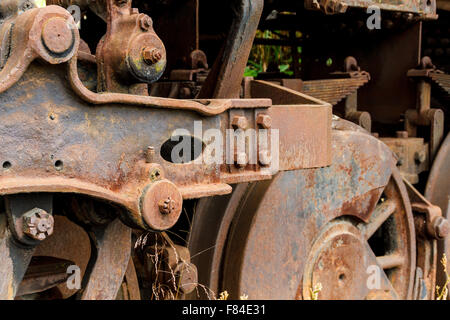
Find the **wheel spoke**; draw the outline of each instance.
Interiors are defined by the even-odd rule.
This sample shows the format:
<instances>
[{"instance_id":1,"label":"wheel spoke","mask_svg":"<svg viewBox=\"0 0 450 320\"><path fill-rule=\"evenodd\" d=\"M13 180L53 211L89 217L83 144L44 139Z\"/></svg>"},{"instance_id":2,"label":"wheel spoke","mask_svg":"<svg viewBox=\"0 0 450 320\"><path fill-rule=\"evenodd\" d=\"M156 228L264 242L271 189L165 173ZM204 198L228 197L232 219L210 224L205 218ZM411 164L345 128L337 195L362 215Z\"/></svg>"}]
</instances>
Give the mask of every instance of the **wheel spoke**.
<instances>
[{"instance_id":1,"label":"wheel spoke","mask_svg":"<svg viewBox=\"0 0 450 320\"><path fill-rule=\"evenodd\" d=\"M405 263L405 257L397 253L393 253L395 254L383 255L385 256L380 256L376 257L377 263L382 269L389 269L401 266Z\"/></svg>"},{"instance_id":2,"label":"wheel spoke","mask_svg":"<svg viewBox=\"0 0 450 320\"><path fill-rule=\"evenodd\" d=\"M362 231L366 239L369 239L380 227L396 210L396 203L392 200L386 200L375 208L373 213L369 221L366 225L362 226Z\"/></svg>"}]
</instances>

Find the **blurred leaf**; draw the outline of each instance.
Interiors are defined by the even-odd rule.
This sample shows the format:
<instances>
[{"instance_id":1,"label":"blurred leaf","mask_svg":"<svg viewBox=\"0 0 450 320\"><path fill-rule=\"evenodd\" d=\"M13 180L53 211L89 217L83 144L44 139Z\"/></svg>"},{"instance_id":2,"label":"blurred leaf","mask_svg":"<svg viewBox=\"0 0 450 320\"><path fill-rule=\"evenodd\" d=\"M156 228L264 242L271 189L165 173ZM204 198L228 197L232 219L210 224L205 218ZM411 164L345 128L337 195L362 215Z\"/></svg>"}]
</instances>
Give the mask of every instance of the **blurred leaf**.
<instances>
[{"instance_id":1,"label":"blurred leaf","mask_svg":"<svg viewBox=\"0 0 450 320\"><path fill-rule=\"evenodd\" d=\"M41 8L46 6L46 0L35 0L35 5L36 3L37 7L41 7Z\"/></svg>"},{"instance_id":2,"label":"blurred leaf","mask_svg":"<svg viewBox=\"0 0 450 320\"><path fill-rule=\"evenodd\" d=\"M275 45L254 45L251 51L245 74L249 76L255 76L263 72L278 72L291 76L295 73L290 69L294 61L292 51L296 50L300 55L302 51L302 47L295 47ZM267 30L257 30L256 37L262 39L290 39L290 31L280 30L271 31ZM296 37L300 38L302 36L301 32L296 32ZM298 60L301 64L301 59Z\"/></svg>"},{"instance_id":3,"label":"blurred leaf","mask_svg":"<svg viewBox=\"0 0 450 320\"><path fill-rule=\"evenodd\" d=\"M284 65L280 65L279 68L280 72L284 72L288 70L290 66L288 65L290 64L282 64Z\"/></svg>"},{"instance_id":4,"label":"blurred leaf","mask_svg":"<svg viewBox=\"0 0 450 320\"><path fill-rule=\"evenodd\" d=\"M326 65L329 67L333 64L333 60L330 58L329 57L326 61Z\"/></svg>"}]
</instances>

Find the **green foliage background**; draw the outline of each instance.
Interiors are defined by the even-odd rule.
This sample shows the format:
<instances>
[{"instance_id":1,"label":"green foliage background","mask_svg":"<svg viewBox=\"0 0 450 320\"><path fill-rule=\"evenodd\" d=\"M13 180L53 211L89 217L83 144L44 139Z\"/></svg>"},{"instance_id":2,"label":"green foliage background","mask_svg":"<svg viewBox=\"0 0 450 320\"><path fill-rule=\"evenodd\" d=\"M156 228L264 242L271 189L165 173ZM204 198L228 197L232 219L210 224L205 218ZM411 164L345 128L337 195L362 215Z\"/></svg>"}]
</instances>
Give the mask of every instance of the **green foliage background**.
<instances>
[{"instance_id":1,"label":"green foliage background","mask_svg":"<svg viewBox=\"0 0 450 320\"><path fill-rule=\"evenodd\" d=\"M290 76L294 75L293 56L292 51L293 47L276 45L263 45L255 44L252 49L250 55L247 66L245 70L244 76L250 76L255 77L262 72L280 72ZM255 38L264 39L289 39L289 31L275 31L263 30L265 31L258 30ZM301 46L296 47L298 53L301 54L302 50ZM301 38L301 33L296 31L296 38ZM299 64L301 64L301 59L299 59Z\"/></svg>"}]
</instances>

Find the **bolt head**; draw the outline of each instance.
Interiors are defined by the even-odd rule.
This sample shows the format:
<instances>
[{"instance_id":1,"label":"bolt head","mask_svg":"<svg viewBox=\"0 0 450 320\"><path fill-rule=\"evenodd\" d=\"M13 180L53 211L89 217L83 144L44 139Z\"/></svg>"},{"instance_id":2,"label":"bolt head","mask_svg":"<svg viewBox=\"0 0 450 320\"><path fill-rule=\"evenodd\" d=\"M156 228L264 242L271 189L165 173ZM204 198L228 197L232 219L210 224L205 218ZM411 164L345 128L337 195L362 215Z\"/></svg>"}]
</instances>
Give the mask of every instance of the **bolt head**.
<instances>
[{"instance_id":1,"label":"bolt head","mask_svg":"<svg viewBox=\"0 0 450 320\"><path fill-rule=\"evenodd\" d=\"M272 124L272 119L269 115L263 114L259 114L257 117L257 124L262 127L262 128L267 129L271 128Z\"/></svg>"},{"instance_id":2,"label":"bolt head","mask_svg":"<svg viewBox=\"0 0 450 320\"><path fill-rule=\"evenodd\" d=\"M248 162L248 158L246 153L244 152L239 152L237 153L236 154L236 163L235 163L237 167L241 168L246 166Z\"/></svg>"},{"instance_id":3,"label":"bolt head","mask_svg":"<svg viewBox=\"0 0 450 320\"><path fill-rule=\"evenodd\" d=\"M419 162L420 163L424 163L426 159L426 155L425 151L419 151L421 152L416 152L414 155L415 160Z\"/></svg>"},{"instance_id":4,"label":"bolt head","mask_svg":"<svg viewBox=\"0 0 450 320\"><path fill-rule=\"evenodd\" d=\"M177 221L182 211L183 199L182 195L176 185L167 180L157 180L150 183L143 191L140 201L140 214L148 229L159 230L165 230L171 228Z\"/></svg>"},{"instance_id":5,"label":"bolt head","mask_svg":"<svg viewBox=\"0 0 450 320\"><path fill-rule=\"evenodd\" d=\"M160 212L163 214L171 214L176 208L176 203L170 196L165 199L161 200L158 205L159 207Z\"/></svg>"},{"instance_id":6,"label":"bolt head","mask_svg":"<svg viewBox=\"0 0 450 320\"><path fill-rule=\"evenodd\" d=\"M33 239L42 241L52 234L54 225L54 219L52 215L39 208L36 208L26 213L23 217L23 230L24 234L25 234Z\"/></svg>"},{"instance_id":7,"label":"bolt head","mask_svg":"<svg viewBox=\"0 0 450 320\"><path fill-rule=\"evenodd\" d=\"M232 120L232 124L233 128L238 129L246 130L248 123L247 119L243 116L234 116Z\"/></svg>"},{"instance_id":8,"label":"bolt head","mask_svg":"<svg viewBox=\"0 0 450 320\"><path fill-rule=\"evenodd\" d=\"M442 239L446 237L449 233L450 229L450 225L447 219L446 219L442 217L438 217L435 221L434 224L434 228L436 236L440 239Z\"/></svg>"},{"instance_id":9,"label":"bolt head","mask_svg":"<svg viewBox=\"0 0 450 320\"><path fill-rule=\"evenodd\" d=\"M139 23L140 27L143 31L147 31L151 28L153 23L151 18L150 17L146 15L141 15L143 16L139 19Z\"/></svg>"},{"instance_id":10,"label":"bolt head","mask_svg":"<svg viewBox=\"0 0 450 320\"><path fill-rule=\"evenodd\" d=\"M271 158L270 152L266 150L263 150L259 152L259 162L261 166L269 166L271 162L272 159Z\"/></svg>"},{"instance_id":11,"label":"bolt head","mask_svg":"<svg viewBox=\"0 0 450 320\"><path fill-rule=\"evenodd\" d=\"M55 54L62 54L70 49L74 41L73 33L68 24L66 20L60 17L54 17L47 20L44 24L42 28L41 39L47 50Z\"/></svg>"},{"instance_id":12,"label":"bolt head","mask_svg":"<svg viewBox=\"0 0 450 320\"><path fill-rule=\"evenodd\" d=\"M160 50L156 48L149 48L147 47L143 49L142 54L142 55L144 62L150 65L156 64L158 62L162 59L162 54Z\"/></svg>"}]
</instances>

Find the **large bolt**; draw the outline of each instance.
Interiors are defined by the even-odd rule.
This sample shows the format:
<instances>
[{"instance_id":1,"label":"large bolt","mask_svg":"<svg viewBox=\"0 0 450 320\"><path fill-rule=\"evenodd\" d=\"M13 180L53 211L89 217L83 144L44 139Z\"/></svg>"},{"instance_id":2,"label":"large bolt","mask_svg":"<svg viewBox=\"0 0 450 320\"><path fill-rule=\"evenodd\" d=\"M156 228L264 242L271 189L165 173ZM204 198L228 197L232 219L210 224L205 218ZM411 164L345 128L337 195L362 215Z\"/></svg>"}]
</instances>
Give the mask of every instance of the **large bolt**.
<instances>
[{"instance_id":1,"label":"large bolt","mask_svg":"<svg viewBox=\"0 0 450 320\"><path fill-rule=\"evenodd\" d=\"M419 152L415 152L414 157L415 160L419 163L424 163L426 159L426 154L424 150L423 150Z\"/></svg>"},{"instance_id":2,"label":"large bolt","mask_svg":"<svg viewBox=\"0 0 450 320\"><path fill-rule=\"evenodd\" d=\"M160 50L156 48L149 48L147 47L143 49L142 54L142 55L144 62L150 65L156 64L158 62L162 59L162 54Z\"/></svg>"},{"instance_id":3,"label":"large bolt","mask_svg":"<svg viewBox=\"0 0 450 320\"><path fill-rule=\"evenodd\" d=\"M159 204L158 204L160 212L163 214L167 214L167 215L171 214L175 209L176 211L176 203L170 196L165 199L161 200L160 200Z\"/></svg>"},{"instance_id":4,"label":"large bolt","mask_svg":"<svg viewBox=\"0 0 450 320\"><path fill-rule=\"evenodd\" d=\"M259 162L261 166L269 166L271 162L271 156L269 152L270 151L265 150L261 150L259 153Z\"/></svg>"},{"instance_id":5,"label":"large bolt","mask_svg":"<svg viewBox=\"0 0 450 320\"><path fill-rule=\"evenodd\" d=\"M46 48L51 52L55 54L61 54L65 52L70 49L73 43L74 39L72 31L70 28L66 19L59 17L54 17L47 20L43 26L41 35L42 41Z\"/></svg>"},{"instance_id":6,"label":"large bolt","mask_svg":"<svg viewBox=\"0 0 450 320\"><path fill-rule=\"evenodd\" d=\"M258 125L265 129L267 129L271 128L272 124L272 119L269 115L263 114L259 114L256 121Z\"/></svg>"},{"instance_id":7,"label":"large bolt","mask_svg":"<svg viewBox=\"0 0 450 320\"><path fill-rule=\"evenodd\" d=\"M36 240L44 240L53 233L54 219L52 215L39 208L36 208L24 214L23 219L23 232L28 236Z\"/></svg>"},{"instance_id":8,"label":"large bolt","mask_svg":"<svg viewBox=\"0 0 450 320\"><path fill-rule=\"evenodd\" d=\"M446 237L449 233L450 229L450 225L447 219L446 219L442 217L438 217L434 220L433 224L433 228L435 232L435 234L438 239L442 239Z\"/></svg>"},{"instance_id":9,"label":"large bolt","mask_svg":"<svg viewBox=\"0 0 450 320\"><path fill-rule=\"evenodd\" d=\"M177 222L182 210L183 198L181 193L173 183L167 180L156 180L148 185L143 192L140 201L140 213L145 224L153 230L165 230L170 228Z\"/></svg>"},{"instance_id":10,"label":"large bolt","mask_svg":"<svg viewBox=\"0 0 450 320\"><path fill-rule=\"evenodd\" d=\"M231 123L233 128L236 129L240 129L244 130L246 129L248 124L247 119L243 116L234 116Z\"/></svg>"},{"instance_id":11,"label":"large bolt","mask_svg":"<svg viewBox=\"0 0 450 320\"><path fill-rule=\"evenodd\" d=\"M139 24L141 28L143 31L147 31L152 27L152 23L153 23L151 18L150 17L146 15L142 15L139 20Z\"/></svg>"},{"instance_id":12,"label":"large bolt","mask_svg":"<svg viewBox=\"0 0 450 320\"><path fill-rule=\"evenodd\" d=\"M154 161L155 151L154 147L152 146L148 146L145 152L145 159L146 163L152 163Z\"/></svg>"}]
</instances>

